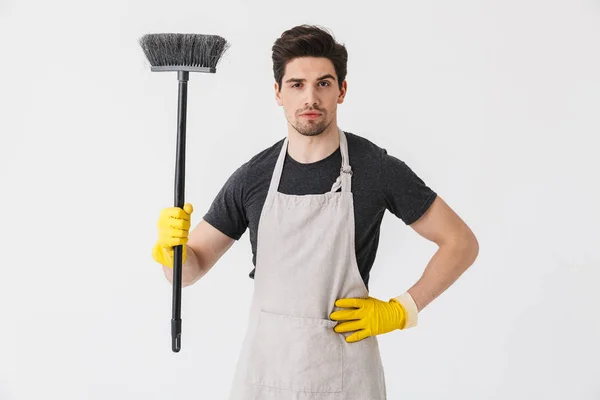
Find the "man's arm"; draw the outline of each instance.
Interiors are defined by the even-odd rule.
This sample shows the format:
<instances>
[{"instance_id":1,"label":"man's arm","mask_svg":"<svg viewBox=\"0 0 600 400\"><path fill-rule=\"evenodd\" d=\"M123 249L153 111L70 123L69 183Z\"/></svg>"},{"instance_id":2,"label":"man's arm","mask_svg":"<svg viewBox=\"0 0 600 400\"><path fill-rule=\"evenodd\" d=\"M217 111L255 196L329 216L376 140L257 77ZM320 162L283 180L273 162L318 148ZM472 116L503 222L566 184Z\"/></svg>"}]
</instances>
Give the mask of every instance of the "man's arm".
<instances>
[{"instance_id":1,"label":"man's arm","mask_svg":"<svg viewBox=\"0 0 600 400\"><path fill-rule=\"evenodd\" d=\"M421 277L408 291L414 302L418 311L420 311L452 285L474 262L479 252L479 244L474 234L466 224L447 204L439 195L422 217L409 226L421 236L437 244L439 248L426 267Z\"/></svg>"},{"instance_id":2,"label":"man's arm","mask_svg":"<svg viewBox=\"0 0 600 400\"><path fill-rule=\"evenodd\" d=\"M329 318L338 321L346 321L336 325L335 332L357 331L346 337L346 342L355 342L370 336L382 334L398 329L403 330L417 325L419 312L448 288L474 261L478 254L479 246L474 234L464 222L445 202L441 197L430 188L401 160L390 155L384 150L382 154L381 179L381 189L386 208L406 223L421 236L437 244L439 248L428 264L419 280L408 290L386 302L372 297L364 298L337 299L335 306L351 309L333 312ZM427 210L415 222L414 217L427 204ZM431 198L435 199L429 204Z\"/></svg>"},{"instance_id":3,"label":"man's arm","mask_svg":"<svg viewBox=\"0 0 600 400\"><path fill-rule=\"evenodd\" d=\"M329 315L332 320L343 321L333 329L337 332L354 332L346 338L346 342L356 342L370 336L386 333L398 329L406 329L417 325L418 313L452 284L474 261L477 256L479 247L474 234L453 210L437 195L434 201L420 218L409 226L423 237L438 244L439 248L425 269L421 278L406 292L385 302L369 296L367 299L361 298L338 299L334 304L338 307L349 308L349 310L336 311Z\"/></svg>"},{"instance_id":4,"label":"man's arm","mask_svg":"<svg viewBox=\"0 0 600 400\"><path fill-rule=\"evenodd\" d=\"M187 243L187 257L182 269L182 287L190 286L205 275L216 263L222 256L233 244L235 240L224 234L203 219L189 234L189 239ZM173 273L173 269L163 266L163 270L167 279L172 283Z\"/></svg>"}]
</instances>

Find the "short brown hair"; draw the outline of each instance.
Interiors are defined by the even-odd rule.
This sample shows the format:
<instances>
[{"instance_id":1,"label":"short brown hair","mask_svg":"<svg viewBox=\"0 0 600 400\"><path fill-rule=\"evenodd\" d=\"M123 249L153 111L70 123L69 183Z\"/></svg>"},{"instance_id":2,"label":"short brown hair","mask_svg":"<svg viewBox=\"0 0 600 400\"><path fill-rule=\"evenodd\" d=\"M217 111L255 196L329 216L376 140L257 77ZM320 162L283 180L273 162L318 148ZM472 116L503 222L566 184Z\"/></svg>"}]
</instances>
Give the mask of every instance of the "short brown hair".
<instances>
[{"instance_id":1,"label":"short brown hair","mask_svg":"<svg viewBox=\"0 0 600 400\"><path fill-rule=\"evenodd\" d=\"M333 36L327 29L317 26L304 24L292 28L282 33L281 37L276 40L272 48L272 56L274 77L281 91L282 81L287 63L295 58L308 56L311 57L324 57L329 59L333 64L337 77L340 90L347 73L347 63L348 55L345 46L336 42Z\"/></svg>"}]
</instances>

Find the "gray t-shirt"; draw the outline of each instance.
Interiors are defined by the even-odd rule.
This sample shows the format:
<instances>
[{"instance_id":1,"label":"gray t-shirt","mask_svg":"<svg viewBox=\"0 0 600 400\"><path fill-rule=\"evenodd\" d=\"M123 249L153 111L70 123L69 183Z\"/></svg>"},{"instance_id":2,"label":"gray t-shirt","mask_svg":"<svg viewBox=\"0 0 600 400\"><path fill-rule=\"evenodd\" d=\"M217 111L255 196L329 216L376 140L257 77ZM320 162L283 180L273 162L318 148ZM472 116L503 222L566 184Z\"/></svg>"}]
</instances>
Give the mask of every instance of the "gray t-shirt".
<instances>
[{"instance_id":1,"label":"gray t-shirt","mask_svg":"<svg viewBox=\"0 0 600 400\"><path fill-rule=\"evenodd\" d=\"M420 179L407 164L365 138L345 131L348 143L349 163L353 171L351 191L354 199L356 257L360 273L367 287L371 268L375 259L379 241L380 227L385 211L388 210L408 225L420 218L433 202L437 194ZM230 177L217 195L208 211L204 216L204 220L229 237L238 241L249 227L253 255L252 262L255 266L249 275L253 279L256 266L257 230L260 216L267 194L274 168L284 140L282 139L272 146L260 152L238 168ZM285 160L279 188L279 192L292 195L322 194L331 190L332 185L340 174L341 161L341 151L339 147L336 151L322 160L307 164L298 163L287 154Z\"/></svg>"}]
</instances>

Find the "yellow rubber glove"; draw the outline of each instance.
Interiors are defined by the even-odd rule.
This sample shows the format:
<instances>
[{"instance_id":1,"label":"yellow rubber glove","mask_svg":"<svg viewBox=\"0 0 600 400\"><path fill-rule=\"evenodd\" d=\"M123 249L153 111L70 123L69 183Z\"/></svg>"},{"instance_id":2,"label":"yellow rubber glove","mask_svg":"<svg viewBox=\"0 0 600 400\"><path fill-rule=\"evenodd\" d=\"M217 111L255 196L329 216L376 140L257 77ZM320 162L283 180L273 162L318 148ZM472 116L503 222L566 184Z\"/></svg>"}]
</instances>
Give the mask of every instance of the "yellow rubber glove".
<instances>
[{"instance_id":1,"label":"yellow rubber glove","mask_svg":"<svg viewBox=\"0 0 600 400\"><path fill-rule=\"evenodd\" d=\"M357 331L346 338L346 342L351 343L359 341L371 336L383 334L398 329L404 329L406 322L406 312L401 304L396 300L392 298L387 302L382 301L372 297L364 298L347 298L339 299L334 303L337 307L350 309L336 311L330 314L330 318L335 321L346 321L337 324L334 329L337 333Z\"/></svg>"},{"instance_id":2,"label":"yellow rubber glove","mask_svg":"<svg viewBox=\"0 0 600 400\"><path fill-rule=\"evenodd\" d=\"M156 243L152 250L152 256L157 263L173 269L174 253L174 246L183 245L182 258L182 264L187 258L187 248L185 245L188 241L188 237L193 209L192 204L186 203L183 208L175 207L171 207L161 210L157 224L158 230L158 238Z\"/></svg>"}]
</instances>

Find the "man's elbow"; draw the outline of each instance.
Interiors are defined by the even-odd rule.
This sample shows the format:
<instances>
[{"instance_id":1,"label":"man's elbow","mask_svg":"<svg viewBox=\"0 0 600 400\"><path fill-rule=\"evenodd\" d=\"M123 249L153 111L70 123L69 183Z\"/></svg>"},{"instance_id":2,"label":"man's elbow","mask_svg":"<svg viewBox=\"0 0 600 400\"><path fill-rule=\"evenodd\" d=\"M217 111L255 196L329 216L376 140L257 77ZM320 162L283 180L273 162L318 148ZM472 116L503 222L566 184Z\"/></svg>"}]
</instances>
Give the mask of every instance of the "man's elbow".
<instances>
[{"instance_id":1,"label":"man's elbow","mask_svg":"<svg viewBox=\"0 0 600 400\"><path fill-rule=\"evenodd\" d=\"M469 266L474 263L479 253L479 243L476 237L470 229L469 231L459 243L458 245L462 255L466 258Z\"/></svg>"},{"instance_id":2,"label":"man's elbow","mask_svg":"<svg viewBox=\"0 0 600 400\"><path fill-rule=\"evenodd\" d=\"M475 261L479 253L479 243L473 232L468 227L461 232L453 235L438 245L441 247L445 247L450 249L467 263L470 265Z\"/></svg>"}]
</instances>

